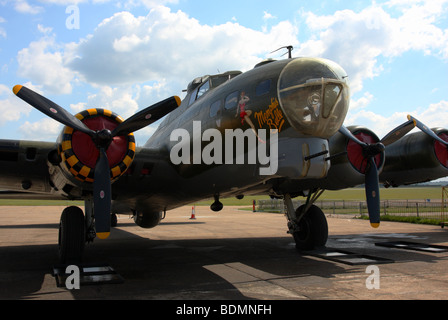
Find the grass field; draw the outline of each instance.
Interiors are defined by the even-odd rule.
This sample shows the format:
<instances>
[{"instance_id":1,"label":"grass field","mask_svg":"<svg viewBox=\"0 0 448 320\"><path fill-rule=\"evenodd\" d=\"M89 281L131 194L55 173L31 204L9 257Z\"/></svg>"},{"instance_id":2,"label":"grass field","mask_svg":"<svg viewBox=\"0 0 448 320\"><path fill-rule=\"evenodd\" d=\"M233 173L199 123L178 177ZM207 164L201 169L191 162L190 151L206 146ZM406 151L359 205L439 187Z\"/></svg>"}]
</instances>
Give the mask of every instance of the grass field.
<instances>
[{"instance_id":1,"label":"grass field","mask_svg":"<svg viewBox=\"0 0 448 320\"><path fill-rule=\"evenodd\" d=\"M382 200L424 200L429 199L434 200L441 199L442 195L442 187L404 187L402 188L391 188L387 189L383 188L380 189L380 195ZM63 201L41 200L10 200L0 199L0 206L58 206L83 205L83 201ZM336 191L325 191L319 200L365 200L365 192L364 188L354 188ZM222 199L221 202L226 206L247 206L252 205L253 200L268 199L270 198L267 196L248 196L240 200L234 198ZM209 206L212 202L212 200L207 200L196 203L197 206Z\"/></svg>"}]
</instances>

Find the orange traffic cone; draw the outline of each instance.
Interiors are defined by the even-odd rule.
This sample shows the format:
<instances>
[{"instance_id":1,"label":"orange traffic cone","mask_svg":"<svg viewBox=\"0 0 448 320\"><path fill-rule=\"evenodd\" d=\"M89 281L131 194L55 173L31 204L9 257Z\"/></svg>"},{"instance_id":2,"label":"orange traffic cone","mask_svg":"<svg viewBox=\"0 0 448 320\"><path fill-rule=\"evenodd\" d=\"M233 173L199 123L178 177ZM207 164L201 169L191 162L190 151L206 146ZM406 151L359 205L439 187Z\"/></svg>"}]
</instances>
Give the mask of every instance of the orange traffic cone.
<instances>
[{"instance_id":1,"label":"orange traffic cone","mask_svg":"<svg viewBox=\"0 0 448 320\"><path fill-rule=\"evenodd\" d=\"M192 206L192 213L190 219L196 219L195 214L195 206Z\"/></svg>"}]
</instances>

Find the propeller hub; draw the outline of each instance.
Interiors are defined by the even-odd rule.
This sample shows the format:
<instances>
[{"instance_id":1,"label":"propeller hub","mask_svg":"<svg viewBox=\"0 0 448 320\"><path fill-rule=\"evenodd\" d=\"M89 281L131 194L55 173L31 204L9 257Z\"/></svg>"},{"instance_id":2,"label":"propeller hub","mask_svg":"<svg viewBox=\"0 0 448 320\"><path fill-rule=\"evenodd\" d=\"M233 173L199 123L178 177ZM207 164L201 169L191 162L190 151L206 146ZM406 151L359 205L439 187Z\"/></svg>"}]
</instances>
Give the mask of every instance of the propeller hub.
<instances>
[{"instance_id":1,"label":"propeller hub","mask_svg":"<svg viewBox=\"0 0 448 320\"><path fill-rule=\"evenodd\" d=\"M374 157L375 156L385 151L385 146L381 142L377 142L379 143L370 144L364 147L363 149L363 153L366 158Z\"/></svg>"},{"instance_id":2,"label":"propeller hub","mask_svg":"<svg viewBox=\"0 0 448 320\"><path fill-rule=\"evenodd\" d=\"M103 148L106 150L112 142L113 138L111 131L107 129L103 129L101 130L96 132L93 138L93 140L95 144L98 148Z\"/></svg>"}]
</instances>

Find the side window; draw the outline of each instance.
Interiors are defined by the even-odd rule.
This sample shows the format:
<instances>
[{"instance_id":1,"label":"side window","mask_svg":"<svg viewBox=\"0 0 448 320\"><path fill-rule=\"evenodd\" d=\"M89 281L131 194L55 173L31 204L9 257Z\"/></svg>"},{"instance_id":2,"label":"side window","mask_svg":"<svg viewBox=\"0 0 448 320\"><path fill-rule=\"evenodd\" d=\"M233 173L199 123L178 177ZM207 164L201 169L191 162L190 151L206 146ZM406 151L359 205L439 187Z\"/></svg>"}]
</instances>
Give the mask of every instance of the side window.
<instances>
[{"instance_id":1,"label":"side window","mask_svg":"<svg viewBox=\"0 0 448 320\"><path fill-rule=\"evenodd\" d=\"M207 92L210 88L210 82L208 81L206 82L200 87L197 95L197 99Z\"/></svg>"},{"instance_id":2,"label":"side window","mask_svg":"<svg viewBox=\"0 0 448 320\"><path fill-rule=\"evenodd\" d=\"M212 118L218 115L218 114L220 110L221 104L221 100L219 100L215 102L210 106L210 117Z\"/></svg>"},{"instance_id":3,"label":"side window","mask_svg":"<svg viewBox=\"0 0 448 320\"><path fill-rule=\"evenodd\" d=\"M269 93L271 86L271 79L267 79L269 80L265 80L259 83L256 88L256 95L259 96Z\"/></svg>"},{"instance_id":4,"label":"side window","mask_svg":"<svg viewBox=\"0 0 448 320\"><path fill-rule=\"evenodd\" d=\"M236 107L238 102L239 92L240 91L236 91L228 95L225 101L225 109L232 109Z\"/></svg>"},{"instance_id":5,"label":"side window","mask_svg":"<svg viewBox=\"0 0 448 320\"><path fill-rule=\"evenodd\" d=\"M195 89L192 93L190 97L189 104L189 106L194 102L196 101L197 93L198 93L198 89Z\"/></svg>"}]
</instances>

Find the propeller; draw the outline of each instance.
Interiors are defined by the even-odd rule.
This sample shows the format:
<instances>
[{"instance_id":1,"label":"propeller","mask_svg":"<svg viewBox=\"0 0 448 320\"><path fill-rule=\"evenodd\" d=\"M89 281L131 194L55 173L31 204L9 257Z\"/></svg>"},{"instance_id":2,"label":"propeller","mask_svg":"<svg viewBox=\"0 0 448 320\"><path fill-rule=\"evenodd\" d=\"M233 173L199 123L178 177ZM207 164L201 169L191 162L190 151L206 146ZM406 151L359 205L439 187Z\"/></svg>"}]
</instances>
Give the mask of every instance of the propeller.
<instances>
[{"instance_id":1,"label":"propeller","mask_svg":"<svg viewBox=\"0 0 448 320\"><path fill-rule=\"evenodd\" d=\"M421 122L415 118L410 115L408 115L409 122L410 121L412 121L416 127L417 127L422 131L444 145L448 147L448 142L446 141L445 141L435 134L434 132Z\"/></svg>"},{"instance_id":2,"label":"propeller","mask_svg":"<svg viewBox=\"0 0 448 320\"><path fill-rule=\"evenodd\" d=\"M339 132L362 147L364 157L367 159L368 163L366 170L365 181L366 198L369 215L369 219L372 227L378 228L380 224L380 204L379 181L379 174L374 157L385 151L385 146L392 144L400 139L413 129L416 125L415 121L409 119L409 120L391 131L379 142L371 144L368 144L360 140L354 135L344 126L340 128Z\"/></svg>"},{"instance_id":3,"label":"propeller","mask_svg":"<svg viewBox=\"0 0 448 320\"><path fill-rule=\"evenodd\" d=\"M95 225L97 236L101 239L106 239L110 233L111 188L110 169L106 152L112 141L115 136L124 136L141 129L155 122L172 111L180 105L181 101L179 97L174 96L153 105L143 110L132 116L120 124L112 131L105 129L98 131L91 130L85 124L63 108L57 104L26 87L17 84L13 89L14 94L38 110L55 120L69 127L89 135L99 151L99 157L94 169L95 175L93 186Z\"/></svg>"}]
</instances>

